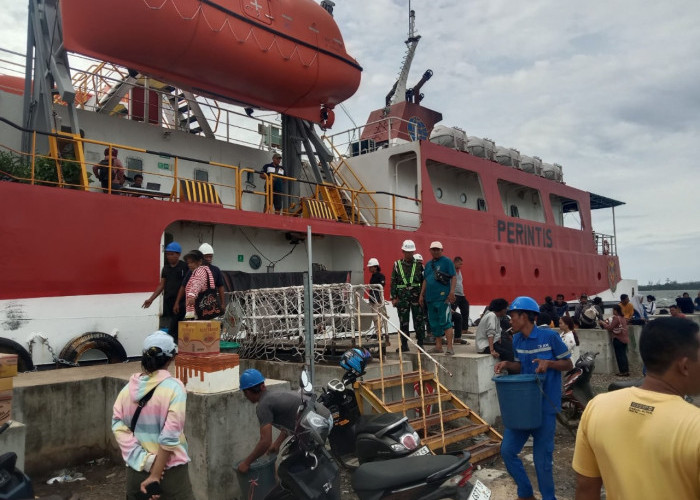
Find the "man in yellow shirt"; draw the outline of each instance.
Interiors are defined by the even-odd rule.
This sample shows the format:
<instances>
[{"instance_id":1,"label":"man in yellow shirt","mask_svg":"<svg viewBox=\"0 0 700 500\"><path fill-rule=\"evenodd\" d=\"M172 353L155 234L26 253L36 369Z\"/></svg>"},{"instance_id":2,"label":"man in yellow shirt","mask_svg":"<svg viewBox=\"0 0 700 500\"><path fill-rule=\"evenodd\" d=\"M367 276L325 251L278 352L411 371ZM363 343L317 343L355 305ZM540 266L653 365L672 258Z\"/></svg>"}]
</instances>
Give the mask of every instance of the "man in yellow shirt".
<instances>
[{"instance_id":1,"label":"man in yellow shirt","mask_svg":"<svg viewBox=\"0 0 700 500\"><path fill-rule=\"evenodd\" d=\"M700 499L700 409L684 400L683 396L700 394L700 337L698 325L690 320L669 317L654 320L647 324L642 332L639 346L641 357L647 368L647 375L641 387L632 387L596 396L587 406L580 422L572 466L577 473L576 500L601 500L601 486L605 485L607 500L624 500L645 498L688 499Z\"/></svg>"},{"instance_id":2,"label":"man in yellow shirt","mask_svg":"<svg viewBox=\"0 0 700 500\"><path fill-rule=\"evenodd\" d=\"M634 307L629 298L628 294L622 294L620 297L621 301L619 304L622 309L623 315L627 321L632 318L634 314Z\"/></svg>"}]
</instances>

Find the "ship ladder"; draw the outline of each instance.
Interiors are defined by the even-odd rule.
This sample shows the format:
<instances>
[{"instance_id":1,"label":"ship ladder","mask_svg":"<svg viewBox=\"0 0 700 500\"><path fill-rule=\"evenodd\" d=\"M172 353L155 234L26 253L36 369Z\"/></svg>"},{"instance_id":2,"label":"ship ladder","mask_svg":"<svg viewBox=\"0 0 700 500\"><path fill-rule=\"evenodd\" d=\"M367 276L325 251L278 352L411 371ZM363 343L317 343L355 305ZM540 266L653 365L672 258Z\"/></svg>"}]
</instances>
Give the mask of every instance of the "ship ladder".
<instances>
[{"instance_id":1,"label":"ship ladder","mask_svg":"<svg viewBox=\"0 0 700 500\"><path fill-rule=\"evenodd\" d=\"M478 463L499 454L502 436L439 381L436 373L427 371L404 372L401 364L401 374L356 382L355 387L356 395L368 402L377 413L393 412L402 413L409 418L409 423L419 433L422 445L427 445L433 452L438 451L446 452L448 446L454 449L465 450L471 452L471 462ZM396 394L396 399L391 399L391 394ZM384 393L383 399L377 391ZM458 448L451 447L458 443Z\"/></svg>"},{"instance_id":2,"label":"ship ladder","mask_svg":"<svg viewBox=\"0 0 700 500\"><path fill-rule=\"evenodd\" d=\"M381 332L379 332L379 378L356 381L354 387L358 401L363 400L377 413L400 413L409 418L409 424L419 433L422 445L427 445L433 453L465 450L471 452L471 462L478 463L499 455L502 436L466 404L457 397L440 381L439 372L450 372L409 337L406 340L416 348L416 352L406 353L399 347L399 374L385 376L385 360L383 342ZM404 361L409 361L417 370L408 372L404 372ZM380 314L382 320L397 328L387 316ZM432 371L424 368L431 365ZM360 404L361 410L367 406ZM399 335L404 335L398 328Z\"/></svg>"},{"instance_id":3,"label":"ship ladder","mask_svg":"<svg viewBox=\"0 0 700 500\"><path fill-rule=\"evenodd\" d=\"M367 198L367 206L362 209L355 203L354 212L359 220L363 223L369 225L377 225L378 221L378 204L374 197L369 192L350 165L328 137L324 135L323 138L330 147L334 155L339 160L329 163L334 177L333 180L340 189L358 191L362 196ZM366 212L374 212L373 224L367 217ZM347 177L343 175L343 171L347 173Z\"/></svg>"}]
</instances>

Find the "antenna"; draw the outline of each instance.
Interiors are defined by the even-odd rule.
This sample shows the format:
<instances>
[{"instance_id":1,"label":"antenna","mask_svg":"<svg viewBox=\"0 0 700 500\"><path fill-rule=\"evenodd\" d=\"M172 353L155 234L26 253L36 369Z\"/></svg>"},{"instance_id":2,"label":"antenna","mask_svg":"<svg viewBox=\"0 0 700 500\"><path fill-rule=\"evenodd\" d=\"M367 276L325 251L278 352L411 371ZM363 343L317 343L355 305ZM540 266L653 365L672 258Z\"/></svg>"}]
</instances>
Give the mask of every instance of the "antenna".
<instances>
[{"instance_id":1,"label":"antenna","mask_svg":"<svg viewBox=\"0 0 700 500\"><path fill-rule=\"evenodd\" d=\"M406 99L406 85L408 76L417 45L421 37L415 34L415 11L411 10L409 0L409 14L408 37L405 43L407 47L407 51L402 63L402 65L395 87L391 93L387 96L387 100L391 95L391 104L395 104L400 101Z\"/></svg>"}]
</instances>

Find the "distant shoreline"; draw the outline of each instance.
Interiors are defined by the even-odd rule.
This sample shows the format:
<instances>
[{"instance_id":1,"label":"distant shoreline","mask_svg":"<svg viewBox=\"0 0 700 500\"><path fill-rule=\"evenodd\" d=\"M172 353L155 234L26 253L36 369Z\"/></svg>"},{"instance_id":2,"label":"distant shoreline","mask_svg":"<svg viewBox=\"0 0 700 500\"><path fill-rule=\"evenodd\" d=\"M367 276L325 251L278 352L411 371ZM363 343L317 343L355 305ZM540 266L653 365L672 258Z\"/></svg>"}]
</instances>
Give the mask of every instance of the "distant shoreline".
<instances>
[{"instance_id":1,"label":"distant shoreline","mask_svg":"<svg viewBox=\"0 0 700 500\"><path fill-rule=\"evenodd\" d=\"M638 287L639 291L662 290L686 290L690 293L694 290L700 290L700 281L690 282L682 283L672 282L664 284L657 284L639 285Z\"/></svg>"}]
</instances>

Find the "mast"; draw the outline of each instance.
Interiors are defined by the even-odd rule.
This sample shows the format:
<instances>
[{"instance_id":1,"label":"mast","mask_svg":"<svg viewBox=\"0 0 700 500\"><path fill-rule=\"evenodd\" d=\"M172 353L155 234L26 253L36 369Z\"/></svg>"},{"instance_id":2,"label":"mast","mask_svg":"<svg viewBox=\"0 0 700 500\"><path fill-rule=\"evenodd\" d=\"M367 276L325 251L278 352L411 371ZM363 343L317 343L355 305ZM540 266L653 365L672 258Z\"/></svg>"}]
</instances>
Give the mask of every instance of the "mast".
<instances>
[{"instance_id":1,"label":"mast","mask_svg":"<svg viewBox=\"0 0 700 500\"><path fill-rule=\"evenodd\" d=\"M408 37L405 43L407 47L407 51L402 63L400 73L394 86L387 96L387 107L402 101L406 99L406 88L407 80L414 55L419 41L421 37L415 34L415 11L410 9L409 14L409 24Z\"/></svg>"}]
</instances>

